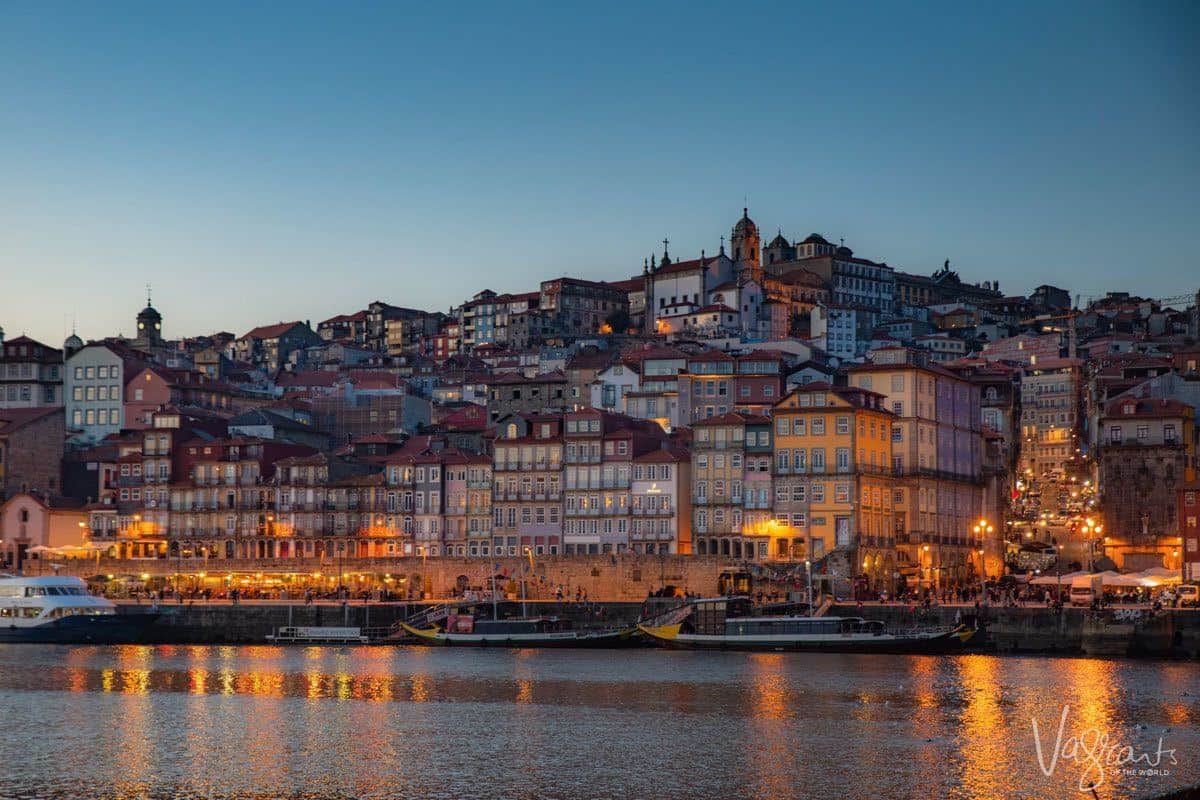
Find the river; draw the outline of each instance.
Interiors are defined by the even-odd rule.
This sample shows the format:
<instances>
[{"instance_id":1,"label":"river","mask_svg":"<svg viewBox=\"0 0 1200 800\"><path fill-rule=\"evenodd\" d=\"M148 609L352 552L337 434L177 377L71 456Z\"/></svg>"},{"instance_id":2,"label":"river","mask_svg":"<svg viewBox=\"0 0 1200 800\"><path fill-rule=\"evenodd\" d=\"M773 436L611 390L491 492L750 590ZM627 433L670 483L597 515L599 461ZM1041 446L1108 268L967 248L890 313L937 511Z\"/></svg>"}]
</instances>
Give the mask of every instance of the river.
<instances>
[{"instance_id":1,"label":"river","mask_svg":"<svg viewBox=\"0 0 1200 800\"><path fill-rule=\"evenodd\" d=\"M84 647L0 645L0 798L497 798L1078 798L1080 781L1098 780L1098 797L1148 797L1200 782L1200 668L1190 663L970 655L953 657L609 651L455 650L409 647L332 648L242 647ZM1092 773L1070 736L1087 743L1102 734L1142 762ZM1045 767L1062 752L1049 777L1040 765L1031 722L1038 719ZM1064 708L1068 708L1061 748L1055 745ZM1157 767L1144 763L1161 750Z\"/></svg>"}]
</instances>

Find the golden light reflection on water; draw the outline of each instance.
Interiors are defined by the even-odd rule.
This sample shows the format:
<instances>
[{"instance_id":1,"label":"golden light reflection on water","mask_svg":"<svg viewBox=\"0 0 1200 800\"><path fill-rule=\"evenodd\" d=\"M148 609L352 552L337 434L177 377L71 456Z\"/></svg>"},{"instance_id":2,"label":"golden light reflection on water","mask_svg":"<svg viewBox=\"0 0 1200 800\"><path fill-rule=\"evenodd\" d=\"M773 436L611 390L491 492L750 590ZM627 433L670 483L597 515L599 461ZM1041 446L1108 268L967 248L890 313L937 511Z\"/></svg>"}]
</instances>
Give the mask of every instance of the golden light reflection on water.
<instances>
[{"instance_id":1,"label":"golden light reflection on water","mask_svg":"<svg viewBox=\"0 0 1200 800\"><path fill-rule=\"evenodd\" d=\"M311 671L306 674L307 688L307 696L310 700L319 698L323 696L322 681L322 674L318 671Z\"/></svg>"},{"instance_id":2,"label":"golden light reflection on water","mask_svg":"<svg viewBox=\"0 0 1200 800\"><path fill-rule=\"evenodd\" d=\"M122 670L119 674L119 678L122 692L128 694L136 694L145 695L149 694L150 688L150 671L146 669L137 669L133 670Z\"/></svg>"},{"instance_id":3,"label":"golden light reflection on water","mask_svg":"<svg viewBox=\"0 0 1200 800\"><path fill-rule=\"evenodd\" d=\"M429 688L427 684L426 676L422 674L412 674L410 681L410 699L414 702L422 703L430 701Z\"/></svg>"},{"instance_id":4,"label":"golden light reflection on water","mask_svg":"<svg viewBox=\"0 0 1200 800\"><path fill-rule=\"evenodd\" d=\"M1070 718L1074 728L1110 732L1116 728L1114 699L1120 695L1122 688L1117 680L1118 666L1115 661L1091 659L1072 659L1056 662L1058 667L1065 673L1065 682L1070 688L1069 696L1063 698L1063 703L1071 705Z\"/></svg>"},{"instance_id":5,"label":"golden light reflection on water","mask_svg":"<svg viewBox=\"0 0 1200 800\"><path fill-rule=\"evenodd\" d=\"M989 798L995 796L995 788L1011 777L1014 766L1012 752L1004 736L1005 722L1000 702L1001 688L998 673L1001 664L994 657L969 655L956 658L955 664L964 695L965 705L961 713L958 741L958 748L961 759L961 784L966 795L973 798Z\"/></svg>"},{"instance_id":6,"label":"golden light reflection on water","mask_svg":"<svg viewBox=\"0 0 1200 800\"><path fill-rule=\"evenodd\" d=\"M108 691L119 691L126 696L121 704L121 725L117 726L115 732L118 743L115 754L120 780L118 787L119 793L137 793L144 789L151 775L152 745L148 737L152 700L149 693L150 669L117 669L108 682ZM117 649L117 663L124 666L135 663L149 666L152 654L150 648L122 647Z\"/></svg>"},{"instance_id":7,"label":"golden light reflection on water","mask_svg":"<svg viewBox=\"0 0 1200 800\"><path fill-rule=\"evenodd\" d=\"M1072 705L1071 730L1095 726L1128 736L1133 722L1181 726L1166 745L1200 749L1200 685L1194 665L979 656L894 658L781 654L581 653L453 653L436 649L263 647L87 648L48 657L39 670L0 649L0 701L21 702L21 691L73 692L66 708L81 724L102 731L103 753L87 756L107 796L153 796L160 785L187 788L176 796L226 796L247 787L294 797L298 786L345 796L437 793L441 783L419 784L421 774L447 781L430 741L459 741L465 748L454 773L473 775L454 797L487 784L486 770L502 768L554 796L581 796L611 784L614 796L652 796L656 781L698 779L696 796L794 797L845 796L986 798L1074 797L1069 777L1049 787L1031 755L1030 716L1055 726L1063 704ZM564 738L582 749L568 771L536 760L513 762ZM595 772L607 758L621 759L623 775ZM472 751L463 732L487 730L487 741ZM737 787L713 788L725 773L737 776ZM1129 795L1115 781L1105 798ZM636 774L643 782L632 787L623 781Z\"/></svg>"},{"instance_id":8,"label":"golden light reflection on water","mask_svg":"<svg viewBox=\"0 0 1200 800\"><path fill-rule=\"evenodd\" d=\"M754 768L748 783L752 796L763 798L792 797L796 789L793 770L789 766L794 755L791 751L791 740L785 735L787 722L795 716L793 706L799 701L792 689L788 658L777 653L749 655L747 666L750 682L752 717L749 726L755 746L751 753Z\"/></svg>"},{"instance_id":9,"label":"golden light reflection on water","mask_svg":"<svg viewBox=\"0 0 1200 800\"><path fill-rule=\"evenodd\" d=\"M194 667L188 670L189 689L190 693L198 695L203 695L207 693L207 685L209 674L208 670L201 667Z\"/></svg>"}]
</instances>

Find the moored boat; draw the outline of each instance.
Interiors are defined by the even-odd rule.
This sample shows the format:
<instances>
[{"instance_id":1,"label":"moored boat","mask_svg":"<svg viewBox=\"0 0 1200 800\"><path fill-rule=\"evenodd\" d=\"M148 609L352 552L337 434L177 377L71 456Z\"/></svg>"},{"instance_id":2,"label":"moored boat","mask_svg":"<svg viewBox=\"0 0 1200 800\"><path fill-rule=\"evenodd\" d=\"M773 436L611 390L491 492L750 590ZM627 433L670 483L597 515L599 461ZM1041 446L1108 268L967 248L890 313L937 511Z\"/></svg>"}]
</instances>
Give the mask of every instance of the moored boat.
<instances>
[{"instance_id":1,"label":"moored boat","mask_svg":"<svg viewBox=\"0 0 1200 800\"><path fill-rule=\"evenodd\" d=\"M749 613L749 598L723 597L694 600L690 604L690 613L675 616L683 618L661 624L639 624L639 630L660 643L674 648L732 650L907 653L938 653L959 651L975 635L975 629L965 626L900 630L889 629L883 622L856 617L835 617L791 615L759 616Z\"/></svg>"},{"instance_id":2,"label":"moored boat","mask_svg":"<svg viewBox=\"0 0 1200 800\"><path fill-rule=\"evenodd\" d=\"M421 644L444 646L562 648L607 648L631 646L638 643L639 635L635 627L593 630L575 628L570 620L553 617L502 619L476 619L472 617L451 615L447 618L445 630L437 627L421 628L402 622L399 626Z\"/></svg>"},{"instance_id":3,"label":"moored boat","mask_svg":"<svg viewBox=\"0 0 1200 800\"><path fill-rule=\"evenodd\" d=\"M153 613L119 613L115 604L110 600L89 594L85 581L75 577L63 576L0 576L0 643L115 644L137 643L143 640L158 615Z\"/></svg>"}]
</instances>

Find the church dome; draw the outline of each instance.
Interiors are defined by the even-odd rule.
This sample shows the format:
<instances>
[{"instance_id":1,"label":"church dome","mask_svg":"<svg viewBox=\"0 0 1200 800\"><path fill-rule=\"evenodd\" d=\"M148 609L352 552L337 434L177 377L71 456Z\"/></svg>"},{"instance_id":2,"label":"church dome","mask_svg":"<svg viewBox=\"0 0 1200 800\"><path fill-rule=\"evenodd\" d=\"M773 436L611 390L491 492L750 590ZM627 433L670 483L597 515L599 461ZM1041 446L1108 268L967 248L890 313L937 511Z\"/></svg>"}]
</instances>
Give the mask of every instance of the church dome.
<instances>
[{"instance_id":1,"label":"church dome","mask_svg":"<svg viewBox=\"0 0 1200 800\"><path fill-rule=\"evenodd\" d=\"M781 248L785 249L790 247L790 243L779 233L768 245L768 249Z\"/></svg>"},{"instance_id":2,"label":"church dome","mask_svg":"<svg viewBox=\"0 0 1200 800\"><path fill-rule=\"evenodd\" d=\"M733 229L734 233L752 232L757 233L757 225L748 216L748 208L743 208L743 216L735 225Z\"/></svg>"},{"instance_id":3,"label":"church dome","mask_svg":"<svg viewBox=\"0 0 1200 800\"><path fill-rule=\"evenodd\" d=\"M83 340L75 334L73 333L65 339L63 346L64 350L76 350L81 349L84 345Z\"/></svg>"},{"instance_id":4,"label":"church dome","mask_svg":"<svg viewBox=\"0 0 1200 800\"><path fill-rule=\"evenodd\" d=\"M801 244L830 244L827 240L819 234L815 233L811 233Z\"/></svg>"}]
</instances>

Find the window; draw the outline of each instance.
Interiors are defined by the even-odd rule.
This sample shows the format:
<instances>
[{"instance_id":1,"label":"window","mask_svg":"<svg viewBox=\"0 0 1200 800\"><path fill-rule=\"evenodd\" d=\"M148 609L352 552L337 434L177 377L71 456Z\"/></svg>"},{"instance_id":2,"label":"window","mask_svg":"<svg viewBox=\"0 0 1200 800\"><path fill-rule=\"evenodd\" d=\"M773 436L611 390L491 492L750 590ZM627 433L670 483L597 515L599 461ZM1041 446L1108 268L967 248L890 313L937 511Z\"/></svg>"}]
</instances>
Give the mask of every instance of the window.
<instances>
[{"instance_id":1,"label":"window","mask_svg":"<svg viewBox=\"0 0 1200 800\"><path fill-rule=\"evenodd\" d=\"M825 434L825 417L814 417L812 420L812 434L818 436Z\"/></svg>"},{"instance_id":2,"label":"window","mask_svg":"<svg viewBox=\"0 0 1200 800\"><path fill-rule=\"evenodd\" d=\"M847 416L838 416L836 419L836 434L848 434L850 431L850 418Z\"/></svg>"},{"instance_id":3,"label":"window","mask_svg":"<svg viewBox=\"0 0 1200 800\"><path fill-rule=\"evenodd\" d=\"M902 442L903 438L902 427L899 425L892 425L892 442Z\"/></svg>"},{"instance_id":4,"label":"window","mask_svg":"<svg viewBox=\"0 0 1200 800\"><path fill-rule=\"evenodd\" d=\"M825 452L824 448L814 448L812 451L812 469L816 472L823 472L825 468Z\"/></svg>"},{"instance_id":5,"label":"window","mask_svg":"<svg viewBox=\"0 0 1200 800\"><path fill-rule=\"evenodd\" d=\"M793 435L801 436L806 435L806 420L802 418L794 419L793 428Z\"/></svg>"}]
</instances>

